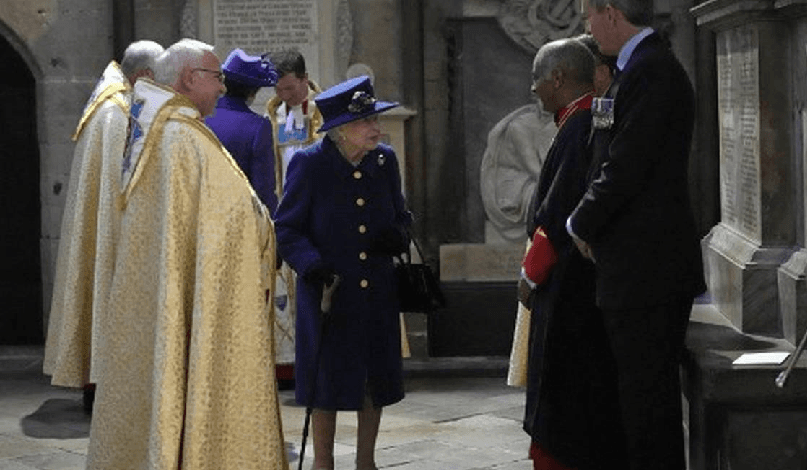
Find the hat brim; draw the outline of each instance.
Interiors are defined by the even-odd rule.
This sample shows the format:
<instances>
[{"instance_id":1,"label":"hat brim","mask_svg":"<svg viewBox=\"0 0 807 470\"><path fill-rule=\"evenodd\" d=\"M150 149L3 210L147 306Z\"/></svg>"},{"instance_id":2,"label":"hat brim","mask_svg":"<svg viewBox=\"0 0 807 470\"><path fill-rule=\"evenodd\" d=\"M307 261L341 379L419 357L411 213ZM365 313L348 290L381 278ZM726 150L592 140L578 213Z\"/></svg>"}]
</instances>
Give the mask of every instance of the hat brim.
<instances>
[{"instance_id":1,"label":"hat brim","mask_svg":"<svg viewBox=\"0 0 807 470\"><path fill-rule=\"evenodd\" d=\"M271 87L276 84L270 80L266 79L260 79L224 69L223 71L227 79L234 81L238 83L246 86L260 88L267 87Z\"/></svg>"},{"instance_id":2,"label":"hat brim","mask_svg":"<svg viewBox=\"0 0 807 470\"><path fill-rule=\"evenodd\" d=\"M319 128L317 132L324 132L344 124L354 121L362 119L375 114L381 113L390 109L400 106L400 103L396 102L376 101L374 104L374 108L363 113L343 113L326 122Z\"/></svg>"}]
</instances>

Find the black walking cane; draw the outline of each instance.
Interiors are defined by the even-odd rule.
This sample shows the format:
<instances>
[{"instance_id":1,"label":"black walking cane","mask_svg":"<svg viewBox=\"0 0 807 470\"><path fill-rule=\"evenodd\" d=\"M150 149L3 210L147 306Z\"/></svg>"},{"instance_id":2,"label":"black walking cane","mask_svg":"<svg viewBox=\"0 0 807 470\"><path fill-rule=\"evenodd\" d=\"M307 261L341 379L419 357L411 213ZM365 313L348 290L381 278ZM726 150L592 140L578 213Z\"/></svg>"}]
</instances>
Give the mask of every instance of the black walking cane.
<instances>
[{"instance_id":1,"label":"black walking cane","mask_svg":"<svg viewBox=\"0 0 807 470\"><path fill-rule=\"evenodd\" d=\"M315 349L313 376L309 390L301 446L298 464L298 470L302 470L303 461L308 434L313 405L316 394L316 386L320 362L321 352L321 345L327 331L326 327L330 319L331 299L340 281L340 277L334 274L334 279L330 285L324 285L321 303L321 310L322 314L320 324L320 330Z\"/></svg>"},{"instance_id":2,"label":"black walking cane","mask_svg":"<svg viewBox=\"0 0 807 470\"><path fill-rule=\"evenodd\" d=\"M807 331L806 331L799 344L795 352L791 354L788 365L785 370L780 373L775 380L776 387L782 388L784 387L788 377L805 348L805 344L807 343Z\"/></svg>"}]
</instances>

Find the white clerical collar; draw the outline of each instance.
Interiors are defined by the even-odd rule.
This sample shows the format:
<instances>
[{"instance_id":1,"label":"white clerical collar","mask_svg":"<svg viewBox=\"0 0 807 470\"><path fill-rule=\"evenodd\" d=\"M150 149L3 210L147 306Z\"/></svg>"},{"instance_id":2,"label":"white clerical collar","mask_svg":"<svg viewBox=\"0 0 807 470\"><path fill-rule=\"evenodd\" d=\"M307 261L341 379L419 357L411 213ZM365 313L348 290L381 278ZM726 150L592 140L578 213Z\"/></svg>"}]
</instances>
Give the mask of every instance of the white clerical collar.
<instances>
[{"instance_id":1,"label":"white clerical collar","mask_svg":"<svg viewBox=\"0 0 807 470\"><path fill-rule=\"evenodd\" d=\"M646 27L629 39L622 47L619 52L616 64L617 67L621 72L627 64L636 48L641 41L654 32L654 30L650 27Z\"/></svg>"},{"instance_id":2,"label":"white clerical collar","mask_svg":"<svg viewBox=\"0 0 807 470\"><path fill-rule=\"evenodd\" d=\"M286 133L290 133L294 131L292 129L301 130L305 127L305 113L301 103L300 105L289 107L287 104L287 112L285 125L284 129Z\"/></svg>"}]
</instances>

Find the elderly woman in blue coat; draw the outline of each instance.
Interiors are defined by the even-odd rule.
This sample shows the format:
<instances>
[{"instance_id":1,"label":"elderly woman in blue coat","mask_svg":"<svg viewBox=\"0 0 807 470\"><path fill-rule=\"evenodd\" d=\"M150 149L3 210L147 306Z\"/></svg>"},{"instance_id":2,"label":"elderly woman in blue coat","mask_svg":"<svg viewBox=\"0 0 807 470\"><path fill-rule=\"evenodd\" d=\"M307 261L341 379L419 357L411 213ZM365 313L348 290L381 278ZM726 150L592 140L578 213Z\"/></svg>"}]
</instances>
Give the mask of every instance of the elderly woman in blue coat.
<instances>
[{"instance_id":1,"label":"elderly woman in blue coat","mask_svg":"<svg viewBox=\"0 0 807 470\"><path fill-rule=\"evenodd\" d=\"M406 228L412 221L402 195L398 161L392 147L379 143L380 133L378 114L399 104L376 100L370 78L363 76L348 80L325 91L315 99L325 121L319 131L328 133L323 140L296 153L289 167L284 195L276 213L276 231L281 254L298 273L297 360L296 398L298 403L313 408L314 469L333 469L333 449L337 410L358 410L357 470L375 470L374 449L383 407L400 401L404 396L402 370L399 311L392 257L406 250L409 243ZM332 285L337 275L339 280L331 298L331 307L326 317L321 310L322 291ZM319 361L314 357L320 347Z\"/></svg>"}]
</instances>

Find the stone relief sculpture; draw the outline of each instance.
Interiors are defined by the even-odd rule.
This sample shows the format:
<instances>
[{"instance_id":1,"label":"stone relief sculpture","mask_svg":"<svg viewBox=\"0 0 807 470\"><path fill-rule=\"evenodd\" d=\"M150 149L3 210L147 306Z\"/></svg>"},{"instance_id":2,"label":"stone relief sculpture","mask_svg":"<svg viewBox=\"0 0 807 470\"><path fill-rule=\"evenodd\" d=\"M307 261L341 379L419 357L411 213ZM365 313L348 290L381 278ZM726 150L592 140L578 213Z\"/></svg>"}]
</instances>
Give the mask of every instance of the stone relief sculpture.
<instances>
[{"instance_id":1,"label":"stone relief sculpture","mask_svg":"<svg viewBox=\"0 0 807 470\"><path fill-rule=\"evenodd\" d=\"M544 43L553 40L572 36L583 32L581 15L579 9L579 0L507 0L502 4L497 19L507 35L531 53L535 53Z\"/></svg>"},{"instance_id":2,"label":"stone relief sculpture","mask_svg":"<svg viewBox=\"0 0 807 470\"><path fill-rule=\"evenodd\" d=\"M526 240L526 223L542 164L556 131L553 117L542 110L538 104L531 104L519 108L507 115L495 125L488 135L487 146L481 163L480 180L480 189L485 210L489 221L500 235L508 242L521 242Z\"/></svg>"},{"instance_id":3,"label":"stone relief sculpture","mask_svg":"<svg viewBox=\"0 0 807 470\"><path fill-rule=\"evenodd\" d=\"M197 0L186 0L182 9L180 24L180 33L182 38L197 38L198 33L197 22L197 11L198 9Z\"/></svg>"},{"instance_id":4,"label":"stone relief sculpture","mask_svg":"<svg viewBox=\"0 0 807 470\"><path fill-rule=\"evenodd\" d=\"M553 119L535 103L517 109L498 122L489 133L487 146L481 165L481 193L488 220L496 230L506 241L517 242L526 239L526 224L529 208L543 160L556 131ZM500 6L497 19L504 32L520 46L533 55L545 42L582 33L582 18L578 8L578 0L507 0Z\"/></svg>"},{"instance_id":5,"label":"stone relief sculpture","mask_svg":"<svg viewBox=\"0 0 807 470\"><path fill-rule=\"evenodd\" d=\"M336 29L336 39L337 45L335 62L337 68L336 75L341 76L350 63L350 58L353 42L353 23L348 0L339 0L337 8Z\"/></svg>"}]
</instances>

